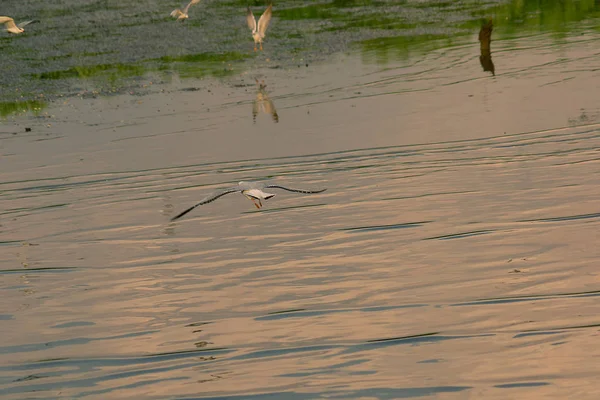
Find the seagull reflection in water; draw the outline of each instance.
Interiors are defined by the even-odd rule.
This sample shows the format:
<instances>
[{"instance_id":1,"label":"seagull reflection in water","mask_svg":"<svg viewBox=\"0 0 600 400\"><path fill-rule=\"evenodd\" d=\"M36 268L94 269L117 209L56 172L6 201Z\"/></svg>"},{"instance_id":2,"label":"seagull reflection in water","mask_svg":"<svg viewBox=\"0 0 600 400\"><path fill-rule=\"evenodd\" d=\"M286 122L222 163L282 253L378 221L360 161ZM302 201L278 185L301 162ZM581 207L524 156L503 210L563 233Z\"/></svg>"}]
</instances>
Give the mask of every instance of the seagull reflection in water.
<instances>
[{"instance_id":1,"label":"seagull reflection in water","mask_svg":"<svg viewBox=\"0 0 600 400\"><path fill-rule=\"evenodd\" d=\"M256 99L254 100L252 109L253 119L253 123L256 123L256 119L257 115L261 112L266 114L270 114L272 119L275 123L279 123L279 117L272 101L269 97L266 91L266 85L264 80L260 82L256 78L256 82L258 86L258 90L256 95Z\"/></svg>"},{"instance_id":2,"label":"seagull reflection in water","mask_svg":"<svg viewBox=\"0 0 600 400\"><path fill-rule=\"evenodd\" d=\"M491 18L487 20L483 20L479 33L480 49L480 58L479 56L480 63L484 71L490 71L495 77L495 67L493 61L492 61L490 44L491 42L491 36L493 28L493 22Z\"/></svg>"}]
</instances>

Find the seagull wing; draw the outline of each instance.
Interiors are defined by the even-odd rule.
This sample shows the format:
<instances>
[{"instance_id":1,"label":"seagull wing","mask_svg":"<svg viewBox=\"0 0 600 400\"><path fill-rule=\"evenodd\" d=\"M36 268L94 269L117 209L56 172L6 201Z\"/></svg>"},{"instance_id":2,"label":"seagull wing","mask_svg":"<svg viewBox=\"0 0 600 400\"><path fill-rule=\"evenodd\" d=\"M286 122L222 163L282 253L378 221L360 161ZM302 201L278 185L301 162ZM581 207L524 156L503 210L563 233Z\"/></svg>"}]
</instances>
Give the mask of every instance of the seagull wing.
<instances>
[{"instance_id":1,"label":"seagull wing","mask_svg":"<svg viewBox=\"0 0 600 400\"><path fill-rule=\"evenodd\" d=\"M291 192L301 193L308 194L312 194L321 193L328 189L324 189L311 191L311 190L296 189L284 187L279 185L275 185L273 184L271 185L266 185L265 188L276 188L285 190Z\"/></svg>"},{"instance_id":2,"label":"seagull wing","mask_svg":"<svg viewBox=\"0 0 600 400\"><path fill-rule=\"evenodd\" d=\"M187 14L190 7L195 4L199 3L202 0L191 0L186 6L183 10L183 13L186 14Z\"/></svg>"},{"instance_id":3,"label":"seagull wing","mask_svg":"<svg viewBox=\"0 0 600 400\"><path fill-rule=\"evenodd\" d=\"M206 197L199 202L193 206L185 210L171 219L172 222L182 217L197 207L214 201L223 196L227 194L236 192L240 191L239 187L232 187L212 194Z\"/></svg>"},{"instance_id":4,"label":"seagull wing","mask_svg":"<svg viewBox=\"0 0 600 400\"><path fill-rule=\"evenodd\" d=\"M25 26L34 23L38 23L41 21L37 20L28 20L30 21L26 21L22 22L19 24L17 26L22 29Z\"/></svg>"},{"instance_id":5,"label":"seagull wing","mask_svg":"<svg viewBox=\"0 0 600 400\"><path fill-rule=\"evenodd\" d=\"M2 16L1 18L0 16L0 24L4 24L5 25L5 29L8 30L17 28L17 27L13 19L9 17Z\"/></svg>"},{"instance_id":6,"label":"seagull wing","mask_svg":"<svg viewBox=\"0 0 600 400\"><path fill-rule=\"evenodd\" d=\"M256 31L256 21L251 10L249 6L248 5L246 18L248 27L254 32Z\"/></svg>"},{"instance_id":7,"label":"seagull wing","mask_svg":"<svg viewBox=\"0 0 600 400\"><path fill-rule=\"evenodd\" d=\"M269 24L271 19L272 13L272 5L269 5L258 21L258 32L261 33L264 37L264 35Z\"/></svg>"}]
</instances>

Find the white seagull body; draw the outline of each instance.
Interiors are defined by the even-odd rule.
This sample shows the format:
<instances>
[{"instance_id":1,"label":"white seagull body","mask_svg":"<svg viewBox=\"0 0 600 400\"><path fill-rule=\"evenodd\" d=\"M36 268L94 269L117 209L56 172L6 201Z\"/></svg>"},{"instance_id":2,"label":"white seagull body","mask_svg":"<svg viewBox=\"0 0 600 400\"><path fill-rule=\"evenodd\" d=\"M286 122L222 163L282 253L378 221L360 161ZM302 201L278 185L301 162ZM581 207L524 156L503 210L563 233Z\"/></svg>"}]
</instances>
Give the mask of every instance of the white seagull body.
<instances>
[{"instance_id":1,"label":"white seagull body","mask_svg":"<svg viewBox=\"0 0 600 400\"><path fill-rule=\"evenodd\" d=\"M19 34L23 32L25 32L24 31L23 27L27 25L33 23L38 22L40 21L34 20L26 21L16 25L13 18L5 16L0 16L0 24L4 24L4 29L9 32L15 34Z\"/></svg>"},{"instance_id":2,"label":"white seagull body","mask_svg":"<svg viewBox=\"0 0 600 400\"><path fill-rule=\"evenodd\" d=\"M270 22L272 14L272 4L268 6L268 7L262 15L257 23L255 18L248 5L246 18L248 26L252 31L252 35L254 40L254 51L257 51L256 43L260 43L260 50L263 50L262 42L265 37L265 33Z\"/></svg>"},{"instance_id":3,"label":"white seagull body","mask_svg":"<svg viewBox=\"0 0 600 400\"><path fill-rule=\"evenodd\" d=\"M191 6L200 2L202 0L192 0L182 9L184 10L178 9L176 9L172 11L170 15L173 17L176 17L178 21L181 20L182 22L186 20L185 19L189 18L188 11Z\"/></svg>"},{"instance_id":4,"label":"white seagull body","mask_svg":"<svg viewBox=\"0 0 600 400\"><path fill-rule=\"evenodd\" d=\"M206 197L193 206L185 210L171 219L171 221L175 221L199 206L210 203L227 194L232 193L239 192L247 198L251 200L257 208L262 208L262 200L267 200L275 196L275 194L266 192L262 189L272 188L281 189L292 192L308 194L322 193L327 189L314 190L293 189L274 184L269 184L261 182L249 182L241 181L237 186L220 190Z\"/></svg>"}]
</instances>

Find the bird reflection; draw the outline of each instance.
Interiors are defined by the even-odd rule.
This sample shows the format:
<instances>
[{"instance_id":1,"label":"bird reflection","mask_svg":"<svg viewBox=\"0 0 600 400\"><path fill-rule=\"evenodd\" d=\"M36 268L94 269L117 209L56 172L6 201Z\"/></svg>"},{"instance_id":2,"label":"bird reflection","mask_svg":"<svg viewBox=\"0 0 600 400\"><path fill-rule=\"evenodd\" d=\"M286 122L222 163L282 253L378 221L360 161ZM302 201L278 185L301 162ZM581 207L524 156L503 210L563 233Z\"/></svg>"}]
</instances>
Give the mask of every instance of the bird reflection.
<instances>
[{"instance_id":1,"label":"bird reflection","mask_svg":"<svg viewBox=\"0 0 600 400\"><path fill-rule=\"evenodd\" d=\"M253 107L252 111L253 117L253 122L256 123L256 118L259 112L271 115L272 119L275 123L279 122L279 117L273 103L270 99L265 89L266 87L264 80L260 82L256 78L256 82L258 86L258 91L256 95L256 98L253 103Z\"/></svg>"},{"instance_id":2,"label":"bird reflection","mask_svg":"<svg viewBox=\"0 0 600 400\"><path fill-rule=\"evenodd\" d=\"M490 42L491 44L491 36L493 28L493 23L492 19L488 19L483 21L479 32L480 50L480 57L479 57L481 65L484 71L490 71L495 77L495 67L492 60L491 53Z\"/></svg>"},{"instance_id":3,"label":"bird reflection","mask_svg":"<svg viewBox=\"0 0 600 400\"><path fill-rule=\"evenodd\" d=\"M162 198L163 202L163 207L160 213L164 216L170 217L174 210L174 207L171 201L171 196L167 195ZM163 228L163 234L167 236L175 236L175 225L171 224ZM166 250L171 253L178 253L179 251L178 247L170 248L170 246L167 246Z\"/></svg>"}]
</instances>

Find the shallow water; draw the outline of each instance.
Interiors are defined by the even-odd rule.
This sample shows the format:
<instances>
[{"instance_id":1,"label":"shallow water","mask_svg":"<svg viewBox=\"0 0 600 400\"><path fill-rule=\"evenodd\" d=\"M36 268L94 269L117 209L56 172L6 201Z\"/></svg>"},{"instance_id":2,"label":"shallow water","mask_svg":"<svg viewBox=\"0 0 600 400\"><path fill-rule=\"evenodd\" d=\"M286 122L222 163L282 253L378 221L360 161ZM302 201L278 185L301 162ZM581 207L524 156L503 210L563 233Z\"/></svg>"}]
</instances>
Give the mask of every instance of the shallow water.
<instances>
[{"instance_id":1,"label":"shallow water","mask_svg":"<svg viewBox=\"0 0 600 400\"><path fill-rule=\"evenodd\" d=\"M160 74L120 76L113 95L96 89L107 80L59 79L51 101L15 104L8 95L0 128L0 277L2 343L0 347L0 394L5 399L106 398L340 399L464 398L597 398L600 281L598 275L600 211L600 102L595 89L600 81L597 8L563 9L566 22L556 28L547 17L532 29L530 19L555 14L530 11L516 4L489 3L476 10L442 9L439 15L460 20L447 38L420 38L412 48L396 26L386 35L369 25L343 31L356 39L322 54L308 50L315 63L298 66L283 53L273 62L266 53L244 61L225 77L197 79L184 73L194 65ZM197 209L175 224L168 219L215 189L253 179L269 179L292 187L329 189L320 195L300 195L280 191L259 210L237 193ZM478 41L479 27L457 36L469 18L489 10L505 11L513 20L495 23L490 46L493 75ZM310 27L341 27L348 3L334 2L335 8L295 8L285 4L294 21L312 20ZM265 44L281 49L283 39L275 34ZM321 34L338 45L332 28ZM424 20L436 19L431 3ZM18 40L42 40L38 33Z\"/></svg>"}]
</instances>

